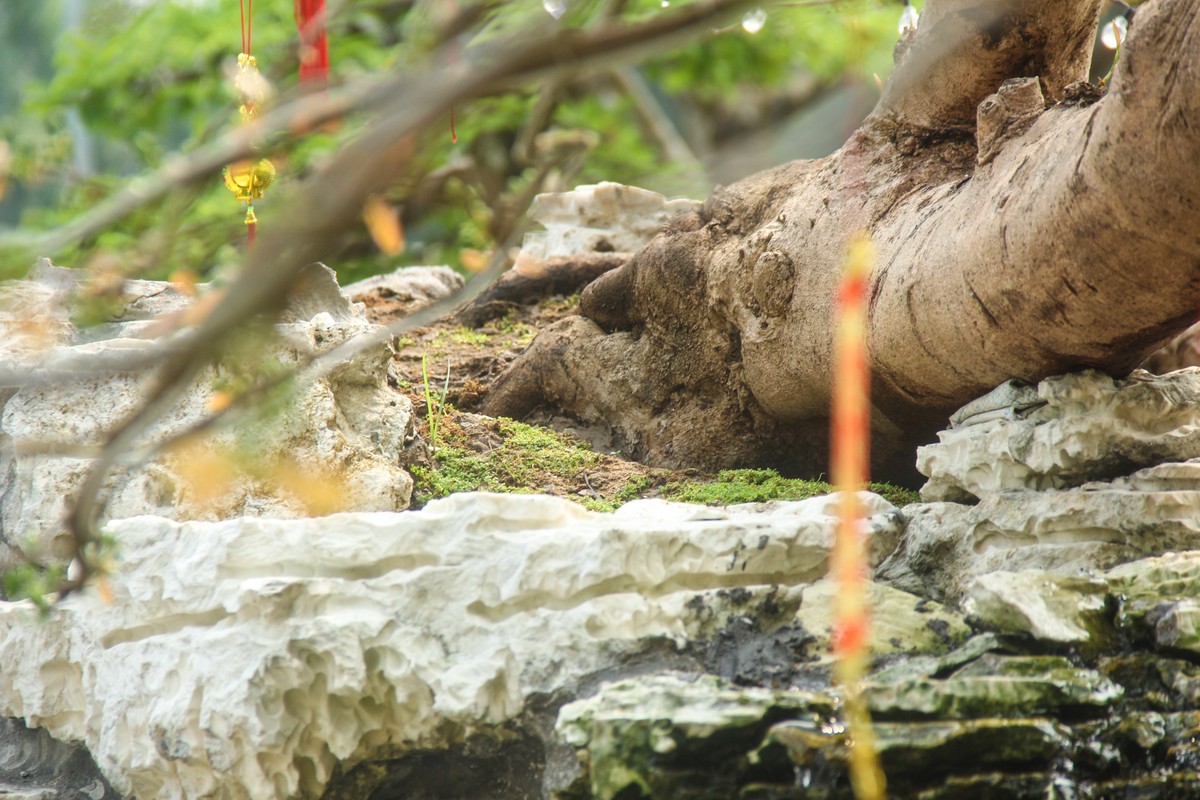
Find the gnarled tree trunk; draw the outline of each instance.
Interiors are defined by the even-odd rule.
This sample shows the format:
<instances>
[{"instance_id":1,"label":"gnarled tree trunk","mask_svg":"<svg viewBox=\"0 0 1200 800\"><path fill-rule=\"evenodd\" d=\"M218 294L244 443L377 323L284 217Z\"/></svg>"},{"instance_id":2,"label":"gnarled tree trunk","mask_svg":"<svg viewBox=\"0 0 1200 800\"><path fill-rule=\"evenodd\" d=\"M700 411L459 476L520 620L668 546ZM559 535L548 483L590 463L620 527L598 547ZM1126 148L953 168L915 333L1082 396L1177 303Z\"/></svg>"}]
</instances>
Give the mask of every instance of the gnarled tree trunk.
<instances>
[{"instance_id":1,"label":"gnarled tree trunk","mask_svg":"<svg viewBox=\"0 0 1200 800\"><path fill-rule=\"evenodd\" d=\"M913 445L929 439L953 409L1009 378L1033 379L1086 366L1122 375L1197 317L1200 279L1200 0L1152 0L1139 7L1106 95L1085 86L1101 0L929 0L917 31L897 46L897 66L876 109L838 152L821 160L791 163L713 192L699 213L678 218L628 263L597 280L584 291L580 315L549 328L491 391L486 412L521 416L540 403L610 426L633 454L652 463L714 467L756 464L815 474L825 469L835 288L849 237L865 229L879 252L869 292L876 474L900 480L912 472Z\"/></svg>"}]
</instances>

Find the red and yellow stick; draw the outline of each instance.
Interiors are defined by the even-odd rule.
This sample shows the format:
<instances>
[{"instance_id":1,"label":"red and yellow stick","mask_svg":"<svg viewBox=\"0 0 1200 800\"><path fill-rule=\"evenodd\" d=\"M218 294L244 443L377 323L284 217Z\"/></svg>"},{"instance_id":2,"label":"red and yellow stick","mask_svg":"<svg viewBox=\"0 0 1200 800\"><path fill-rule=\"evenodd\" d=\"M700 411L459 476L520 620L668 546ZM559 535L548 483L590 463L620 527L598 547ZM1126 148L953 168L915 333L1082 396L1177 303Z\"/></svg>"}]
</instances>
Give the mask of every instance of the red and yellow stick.
<instances>
[{"instance_id":1,"label":"red and yellow stick","mask_svg":"<svg viewBox=\"0 0 1200 800\"><path fill-rule=\"evenodd\" d=\"M867 596L867 567L865 516L858 492L866 487L869 471L870 389L867 359L867 294L875 250L865 233L852 238L837 298L837 327L835 332L831 464L831 475L840 494L840 520L830 569L838 585L835 604L834 676L843 693L845 716L851 738L849 767L853 786L857 800L881 800L885 795L885 779L878 760L870 717L860 691L869 656L869 602Z\"/></svg>"}]
</instances>

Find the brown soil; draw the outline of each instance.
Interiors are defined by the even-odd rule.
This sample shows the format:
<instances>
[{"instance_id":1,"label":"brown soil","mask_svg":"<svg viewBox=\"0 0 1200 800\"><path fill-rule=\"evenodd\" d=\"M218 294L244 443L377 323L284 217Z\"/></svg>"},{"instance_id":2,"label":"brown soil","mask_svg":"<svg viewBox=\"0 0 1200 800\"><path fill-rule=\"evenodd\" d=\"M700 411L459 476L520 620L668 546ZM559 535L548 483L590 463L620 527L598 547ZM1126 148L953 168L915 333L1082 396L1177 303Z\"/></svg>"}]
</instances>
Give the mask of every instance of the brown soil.
<instances>
[{"instance_id":1,"label":"brown soil","mask_svg":"<svg viewBox=\"0 0 1200 800\"><path fill-rule=\"evenodd\" d=\"M526 349L540 328L577 312L578 296L568 298L554 297L538 305L515 305L507 315L477 328L466 327L449 316L430 326L411 330L396 341L395 371L400 381L400 388L408 393L415 405L425 407L423 361L428 375L428 383L435 400L440 399L446 386L446 400L459 410L468 411L476 407L494 379ZM388 323L414 311L413 304L387 300L376 302L366 299L368 318L375 322Z\"/></svg>"}]
</instances>

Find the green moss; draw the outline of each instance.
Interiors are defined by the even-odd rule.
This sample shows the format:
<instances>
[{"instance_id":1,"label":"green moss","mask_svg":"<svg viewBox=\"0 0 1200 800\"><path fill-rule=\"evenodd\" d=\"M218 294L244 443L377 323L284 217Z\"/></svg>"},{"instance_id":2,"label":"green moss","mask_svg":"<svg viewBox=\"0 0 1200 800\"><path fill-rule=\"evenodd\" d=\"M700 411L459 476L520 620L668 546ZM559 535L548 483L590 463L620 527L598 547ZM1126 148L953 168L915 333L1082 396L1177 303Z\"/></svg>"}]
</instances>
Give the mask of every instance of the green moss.
<instances>
[{"instance_id":1,"label":"green moss","mask_svg":"<svg viewBox=\"0 0 1200 800\"><path fill-rule=\"evenodd\" d=\"M417 481L411 506L418 509L430 501L458 492L481 491L525 493L544 491L547 484L567 484L575 489L581 488L580 474L597 466L600 456L578 441L546 429L503 418L495 419L493 431L502 441L501 445L482 452L472 449L469 436L456 421L457 415L451 408L442 420L434 450L434 466L415 466L411 469ZM798 500L831 492L833 487L824 482L784 478L770 469L742 469L721 471L715 480L669 483L660 490L660 496L667 500L710 505L727 505L774 500ZM593 511L612 512L625 503L649 495L661 479L643 475L630 478L611 498L581 495L569 490L563 495ZM885 484L871 484L869 488L899 507L917 500L917 493Z\"/></svg>"},{"instance_id":2,"label":"green moss","mask_svg":"<svg viewBox=\"0 0 1200 800\"><path fill-rule=\"evenodd\" d=\"M834 490L830 484L822 481L783 478L776 471L768 469L738 469L721 471L713 481L673 483L663 487L662 496L669 500L709 505L728 505L775 500L799 500L828 493ZM915 492L888 484L872 483L868 488L884 497L897 506L901 506L916 502L918 498Z\"/></svg>"},{"instance_id":3,"label":"green moss","mask_svg":"<svg viewBox=\"0 0 1200 800\"><path fill-rule=\"evenodd\" d=\"M456 344L481 346L487 343L490 339L490 335L462 326L450 332L450 337Z\"/></svg>"},{"instance_id":4,"label":"green moss","mask_svg":"<svg viewBox=\"0 0 1200 800\"><path fill-rule=\"evenodd\" d=\"M553 432L503 418L495 420L495 432L503 439L500 446L484 452L476 452L467 447L465 433L455 424L446 424L442 430L443 442L435 451L436 468L415 466L412 471L417 480L412 506L417 509L429 501L457 492L480 491L527 493L539 491L547 480L557 479L574 481L582 471L596 464L600 457L581 444Z\"/></svg>"},{"instance_id":5,"label":"green moss","mask_svg":"<svg viewBox=\"0 0 1200 800\"><path fill-rule=\"evenodd\" d=\"M528 347L537 333L537 329L524 322L514 320L510 311L495 323L495 327L500 333L515 336L519 345Z\"/></svg>"},{"instance_id":6,"label":"green moss","mask_svg":"<svg viewBox=\"0 0 1200 800\"><path fill-rule=\"evenodd\" d=\"M868 486L869 490L880 495L897 507L901 507L920 502L920 497L917 491L901 487L888 483L871 482Z\"/></svg>"}]
</instances>

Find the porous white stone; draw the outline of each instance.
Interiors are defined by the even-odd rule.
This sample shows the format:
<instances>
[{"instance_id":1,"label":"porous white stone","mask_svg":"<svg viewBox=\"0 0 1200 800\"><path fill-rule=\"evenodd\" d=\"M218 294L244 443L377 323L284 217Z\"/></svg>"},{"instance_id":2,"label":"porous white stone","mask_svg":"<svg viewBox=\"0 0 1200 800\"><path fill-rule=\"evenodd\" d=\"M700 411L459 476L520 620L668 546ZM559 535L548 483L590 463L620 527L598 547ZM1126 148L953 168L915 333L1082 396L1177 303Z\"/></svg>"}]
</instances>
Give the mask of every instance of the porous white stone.
<instances>
[{"instance_id":1,"label":"porous white stone","mask_svg":"<svg viewBox=\"0 0 1200 800\"><path fill-rule=\"evenodd\" d=\"M896 552L879 569L877 578L901 589L959 603L971 578L998 571L1047 570L1069 575L1082 571L1100 569L1173 550L1200 548L1200 490L1138 490L1130 488L1128 478L1107 484L1094 483L1082 488L1040 491L1010 491L988 494L975 506L952 503L925 503L906 506L903 511L908 521Z\"/></svg>"},{"instance_id":2,"label":"porous white stone","mask_svg":"<svg viewBox=\"0 0 1200 800\"><path fill-rule=\"evenodd\" d=\"M1092 370L1047 378L1037 385L1036 395L1042 402L1039 406L1020 394L1012 394L1012 408L984 408L988 421L970 425L972 416L961 418L958 425L940 433L938 443L917 449L917 468L930 479L920 492L925 501L971 501L1002 490L1063 488L1112 478L1142 467L1200 457L1200 368L1189 368L1158 377L1139 370L1122 381Z\"/></svg>"},{"instance_id":3,"label":"porous white stone","mask_svg":"<svg viewBox=\"0 0 1200 800\"><path fill-rule=\"evenodd\" d=\"M44 264L27 280L0 288L9 305L0 318L0 373L29 379L0 398L0 549L34 535L47 539L60 530L69 502L89 472L98 448L143 404L155 381L155 369L107 369L114 359L155 352L188 326L178 316L193 300L166 282L135 281L126 286L119 321L80 330L68 322L67 309L83 275ZM413 432L410 400L386 385L391 349L381 344L337 365L323 377L296 381L289 396L240 424L219 431L187 450L170 451L140 467L115 469L108 486L110 517L152 513L181 519L214 519L237 515L297 516L309 513L308 498L274 484L272 470L337 475L340 508L360 510L397 510L407 506L412 483L402 466L403 451ZM232 354L202 372L136 445L140 448L180 435L206 417L222 384L234 384L269 368L285 368L375 329L339 291L331 271L322 266L306 270L295 295L268 337L243 345L252 351L246 359ZM267 465L267 475L246 475L213 497L204 496L186 477L201 455L215 458L208 473L245 466L225 457L231 453L252 454L254 466Z\"/></svg>"},{"instance_id":4,"label":"porous white stone","mask_svg":"<svg viewBox=\"0 0 1200 800\"><path fill-rule=\"evenodd\" d=\"M46 621L26 603L0 603L0 713L44 727L59 740L84 743L118 792L153 798L275 798L319 796L337 763L352 765L382 748L389 758L412 748L442 746L518 715L531 695L561 690L656 643L704 638L729 622L732 595L783 596L824 575L836 527L836 497L723 510L639 500L610 515L589 512L566 500L541 496L462 494L431 503L418 513L346 513L317 519L248 518L215 522L178 522L151 516L114 521L109 528L120 548L120 563L107 581L113 602L105 603L95 586L66 599ZM895 511L882 497L862 494L876 531L895 531Z\"/></svg>"},{"instance_id":5,"label":"porous white stone","mask_svg":"<svg viewBox=\"0 0 1200 800\"><path fill-rule=\"evenodd\" d=\"M521 259L538 260L583 252L632 252L639 249L657 234L664 224L678 214L700 209L701 202L687 199L670 199L649 190L608 182L580 186L569 192L537 195L528 213L533 221L541 224L546 230L528 233L523 241Z\"/></svg>"}]
</instances>

